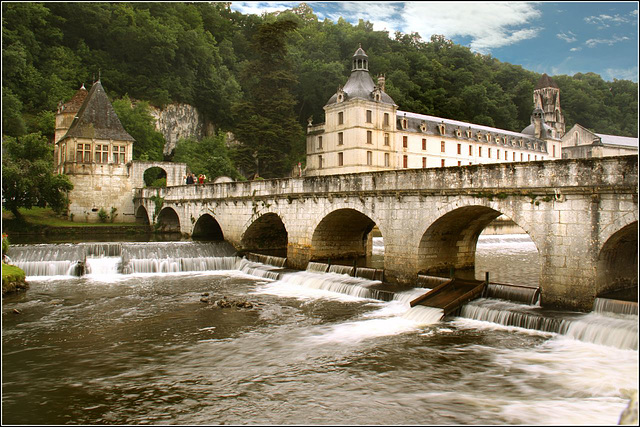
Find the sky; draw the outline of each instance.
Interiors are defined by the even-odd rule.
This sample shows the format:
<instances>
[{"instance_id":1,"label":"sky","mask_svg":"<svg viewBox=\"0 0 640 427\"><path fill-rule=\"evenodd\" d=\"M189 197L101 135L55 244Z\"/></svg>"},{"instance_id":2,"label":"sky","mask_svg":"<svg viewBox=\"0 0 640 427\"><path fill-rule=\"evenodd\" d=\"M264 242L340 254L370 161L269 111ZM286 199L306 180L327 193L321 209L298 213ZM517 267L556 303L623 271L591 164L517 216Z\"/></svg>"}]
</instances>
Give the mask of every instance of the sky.
<instances>
[{"instance_id":1,"label":"sky","mask_svg":"<svg viewBox=\"0 0 640 427\"><path fill-rule=\"evenodd\" d=\"M487 54L503 62L519 65L528 70L553 76L592 72L598 74L605 80L623 79L638 82L638 2L471 2L431 2L427 1L407 2L308 2L320 20L328 19L336 23L340 17L356 25L360 19L371 22L375 31L388 31L391 38L397 30L406 34L416 32L427 42L433 34L439 34L478 53ZM232 2L231 9L245 14L255 14L290 9L302 2Z\"/></svg>"}]
</instances>

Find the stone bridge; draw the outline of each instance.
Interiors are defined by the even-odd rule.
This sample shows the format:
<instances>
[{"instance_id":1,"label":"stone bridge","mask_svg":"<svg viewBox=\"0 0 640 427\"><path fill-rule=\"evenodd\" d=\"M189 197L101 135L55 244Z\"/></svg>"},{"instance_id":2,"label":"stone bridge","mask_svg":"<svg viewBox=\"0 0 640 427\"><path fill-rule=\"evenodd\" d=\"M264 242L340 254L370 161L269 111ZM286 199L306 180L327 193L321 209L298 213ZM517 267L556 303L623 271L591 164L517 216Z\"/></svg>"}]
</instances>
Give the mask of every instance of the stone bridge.
<instances>
[{"instance_id":1,"label":"stone bridge","mask_svg":"<svg viewBox=\"0 0 640 427\"><path fill-rule=\"evenodd\" d=\"M304 269L309 261L366 255L371 230L377 225L384 239L385 281L413 286L419 273L433 273L474 267L477 237L491 221L504 214L525 230L539 251L541 302L542 306L590 310L595 297L613 291L637 285L638 249L638 194L637 155L591 159L579 159L404 170L354 174L156 188L138 189L134 201L137 219L187 235L227 240L240 250L255 251L286 249L289 267Z\"/></svg>"}]
</instances>

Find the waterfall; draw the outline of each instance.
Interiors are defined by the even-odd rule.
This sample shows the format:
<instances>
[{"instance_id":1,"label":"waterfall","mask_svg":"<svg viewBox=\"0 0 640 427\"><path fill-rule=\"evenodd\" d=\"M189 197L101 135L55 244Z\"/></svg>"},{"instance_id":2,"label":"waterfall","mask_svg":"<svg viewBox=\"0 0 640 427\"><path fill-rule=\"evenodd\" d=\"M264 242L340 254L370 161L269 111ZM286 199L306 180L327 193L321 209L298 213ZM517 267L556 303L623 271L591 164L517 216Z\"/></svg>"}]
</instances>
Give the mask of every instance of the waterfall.
<instances>
[{"instance_id":1,"label":"waterfall","mask_svg":"<svg viewBox=\"0 0 640 427\"><path fill-rule=\"evenodd\" d=\"M244 258L239 262L237 269L247 274L259 277L262 277L274 280L278 280L281 276L284 270L280 268L275 268L271 266L256 262L252 262Z\"/></svg>"},{"instance_id":2,"label":"waterfall","mask_svg":"<svg viewBox=\"0 0 640 427\"><path fill-rule=\"evenodd\" d=\"M535 305L539 303L540 296L540 292L539 288L535 287L493 283L489 283L486 289L486 297L508 300L514 302L518 302L530 305Z\"/></svg>"},{"instance_id":3,"label":"waterfall","mask_svg":"<svg viewBox=\"0 0 640 427\"><path fill-rule=\"evenodd\" d=\"M506 326L512 326L541 331L546 332L559 332L561 319L549 317L542 315L530 306L500 300L484 299L484 298L469 302L461 307L460 316L472 319L490 322L500 324Z\"/></svg>"},{"instance_id":4,"label":"waterfall","mask_svg":"<svg viewBox=\"0 0 640 427\"><path fill-rule=\"evenodd\" d=\"M428 288L434 288L438 285L445 283L451 280L450 278L446 278L437 276L423 275L417 275L417 286Z\"/></svg>"},{"instance_id":5,"label":"waterfall","mask_svg":"<svg viewBox=\"0 0 640 427\"><path fill-rule=\"evenodd\" d=\"M460 314L461 317L504 325L560 334L582 341L625 349L638 349L638 315L610 315L606 313L593 312L588 314L577 314L572 318L555 317L553 313L540 312L539 307L483 298L468 303L462 306Z\"/></svg>"},{"instance_id":6,"label":"waterfall","mask_svg":"<svg viewBox=\"0 0 640 427\"><path fill-rule=\"evenodd\" d=\"M277 267L286 267L286 258L268 255L259 254L251 253L247 253L246 258L250 261L270 265Z\"/></svg>"},{"instance_id":7,"label":"waterfall","mask_svg":"<svg viewBox=\"0 0 640 427\"><path fill-rule=\"evenodd\" d=\"M403 318L411 320L417 322L421 324L433 324L439 322L444 316L444 310L440 308L431 307L419 305L416 305L403 314Z\"/></svg>"},{"instance_id":8,"label":"waterfall","mask_svg":"<svg viewBox=\"0 0 640 427\"><path fill-rule=\"evenodd\" d=\"M602 313L606 312L611 313L632 315L633 314L638 315L638 303L636 302L618 300L603 298L596 298L594 302L593 311L596 312Z\"/></svg>"},{"instance_id":9,"label":"waterfall","mask_svg":"<svg viewBox=\"0 0 640 427\"><path fill-rule=\"evenodd\" d=\"M283 275L280 279L280 281L307 287L309 288L326 290L334 292L346 294L352 296L364 298L377 299L380 294L377 290L367 288L370 286L381 283L380 282L333 273L329 273L323 274L310 271L303 271Z\"/></svg>"},{"instance_id":10,"label":"waterfall","mask_svg":"<svg viewBox=\"0 0 640 427\"><path fill-rule=\"evenodd\" d=\"M25 271L26 276L78 276L84 274L95 276L138 273L158 273L196 271L227 270L236 269L239 258L235 256L235 249L228 242L168 242L130 243L117 243L44 244L36 245L11 245L9 255L12 259L13 264Z\"/></svg>"},{"instance_id":11,"label":"waterfall","mask_svg":"<svg viewBox=\"0 0 640 427\"><path fill-rule=\"evenodd\" d=\"M328 271L329 265L325 263L313 262L309 262L307 266L306 271L317 272L321 272L323 273Z\"/></svg>"},{"instance_id":12,"label":"waterfall","mask_svg":"<svg viewBox=\"0 0 640 427\"><path fill-rule=\"evenodd\" d=\"M340 265L335 264L330 266L328 272L340 274L345 274L351 276L353 276L354 268L355 267L351 266Z\"/></svg>"},{"instance_id":13,"label":"waterfall","mask_svg":"<svg viewBox=\"0 0 640 427\"><path fill-rule=\"evenodd\" d=\"M377 280L382 281L383 275L383 269L379 269L369 268L361 267L356 268L355 276L358 277L365 278L371 280Z\"/></svg>"}]
</instances>

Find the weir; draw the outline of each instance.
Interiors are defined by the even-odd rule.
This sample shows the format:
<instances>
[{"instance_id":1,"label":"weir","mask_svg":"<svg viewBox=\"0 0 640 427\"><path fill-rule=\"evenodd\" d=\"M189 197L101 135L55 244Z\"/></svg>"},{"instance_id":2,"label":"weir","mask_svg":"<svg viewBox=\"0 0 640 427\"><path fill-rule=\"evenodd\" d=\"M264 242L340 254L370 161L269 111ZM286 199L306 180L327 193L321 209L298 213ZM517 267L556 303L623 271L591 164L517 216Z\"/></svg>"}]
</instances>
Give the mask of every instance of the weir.
<instances>
[{"instance_id":1,"label":"weir","mask_svg":"<svg viewBox=\"0 0 640 427\"><path fill-rule=\"evenodd\" d=\"M232 247L224 242L196 243L192 242L106 243L11 246L10 255L16 265L22 265L27 276L44 275L74 276L73 266L85 262L84 270L89 277L122 274L230 270L237 270L254 276L313 289L317 289L381 301L398 301L410 307L401 317L424 325L436 323L446 318L458 317L562 335L583 341L629 349L638 349L637 303L606 298L596 298L591 313L566 314L542 309L539 304L539 289L534 287L482 282L421 275L416 282L417 288L391 288L382 281L358 276L358 274L376 274L378 270L329 265L310 261L306 271L286 269L286 258L259 255L240 258ZM271 263L251 261L249 257Z\"/></svg>"}]
</instances>

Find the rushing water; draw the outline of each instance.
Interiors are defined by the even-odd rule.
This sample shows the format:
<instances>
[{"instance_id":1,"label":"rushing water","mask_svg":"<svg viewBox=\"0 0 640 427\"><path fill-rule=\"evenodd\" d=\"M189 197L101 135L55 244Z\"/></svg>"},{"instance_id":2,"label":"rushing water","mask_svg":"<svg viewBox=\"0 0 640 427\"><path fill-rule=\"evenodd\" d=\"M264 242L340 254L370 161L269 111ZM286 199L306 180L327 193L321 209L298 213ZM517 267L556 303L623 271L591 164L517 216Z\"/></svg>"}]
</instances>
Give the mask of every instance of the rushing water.
<instances>
[{"instance_id":1,"label":"rushing water","mask_svg":"<svg viewBox=\"0 0 640 427\"><path fill-rule=\"evenodd\" d=\"M28 292L3 299L3 424L494 424L583 425L616 424L638 382L638 341L637 310L618 310L615 302L598 301L592 314L548 312L537 305L490 297L467 303L459 317L443 318L440 311L421 306L410 308L409 302L426 291L422 288L406 289L384 302L382 282L328 271L328 265L311 264L305 272L286 271L277 259L257 261L237 258L223 245L185 243L113 244L102 252L79 245L53 246L26 245L12 248L14 260L40 257L49 261L84 261L89 269L81 278L62 270L34 270ZM536 247L516 236L489 236L478 243L477 276L489 270L496 281L536 286ZM252 301L254 309L219 308L200 299L223 299Z\"/></svg>"}]
</instances>

